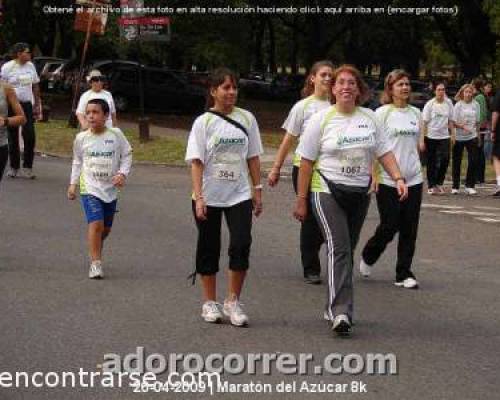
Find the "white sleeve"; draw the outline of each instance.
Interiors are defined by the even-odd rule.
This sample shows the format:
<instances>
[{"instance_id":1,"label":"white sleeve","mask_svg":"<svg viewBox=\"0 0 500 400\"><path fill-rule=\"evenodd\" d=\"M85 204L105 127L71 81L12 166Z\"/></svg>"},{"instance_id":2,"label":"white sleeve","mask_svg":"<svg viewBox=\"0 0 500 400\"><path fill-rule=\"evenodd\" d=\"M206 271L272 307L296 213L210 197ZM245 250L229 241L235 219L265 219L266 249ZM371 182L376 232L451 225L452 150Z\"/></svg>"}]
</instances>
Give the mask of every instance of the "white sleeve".
<instances>
[{"instance_id":1,"label":"white sleeve","mask_svg":"<svg viewBox=\"0 0 500 400\"><path fill-rule=\"evenodd\" d=\"M448 98L448 102L447 102L449 109L449 120L453 121L451 122L455 121L455 117L454 112L455 108L452 102ZM459 102L455 103L458 104L458 103Z\"/></svg>"},{"instance_id":2,"label":"white sleeve","mask_svg":"<svg viewBox=\"0 0 500 400\"><path fill-rule=\"evenodd\" d=\"M426 103L423 110L422 117L423 121L428 122L430 121L431 117L431 100Z\"/></svg>"},{"instance_id":3,"label":"white sleeve","mask_svg":"<svg viewBox=\"0 0 500 400\"><path fill-rule=\"evenodd\" d=\"M251 115L251 123L248 132L249 135L248 140L249 140L248 149L247 159L263 154L263 149L260 132L257 121L253 115Z\"/></svg>"},{"instance_id":4,"label":"white sleeve","mask_svg":"<svg viewBox=\"0 0 500 400\"><path fill-rule=\"evenodd\" d=\"M7 63L3 64L0 70L0 80L8 81L6 80L8 80L6 66L7 68Z\"/></svg>"},{"instance_id":5,"label":"white sleeve","mask_svg":"<svg viewBox=\"0 0 500 400\"><path fill-rule=\"evenodd\" d=\"M320 112L313 115L309 121L302 135L303 135L296 152L297 154L306 159L312 161L316 160L319 154L320 147L321 133L321 123L323 119L324 113Z\"/></svg>"},{"instance_id":6,"label":"white sleeve","mask_svg":"<svg viewBox=\"0 0 500 400\"><path fill-rule=\"evenodd\" d=\"M82 94L79 100L78 105L76 111L77 114L80 114L85 115L85 109L88 102L87 96L87 92L86 92Z\"/></svg>"},{"instance_id":7,"label":"white sleeve","mask_svg":"<svg viewBox=\"0 0 500 400\"><path fill-rule=\"evenodd\" d=\"M70 184L78 184L80 178L83 162L83 151L81 143L81 138L77 135L74 141L73 146L73 155L72 168L70 180Z\"/></svg>"},{"instance_id":8,"label":"white sleeve","mask_svg":"<svg viewBox=\"0 0 500 400\"><path fill-rule=\"evenodd\" d=\"M283 129L288 133L296 137L301 135L303 129L304 119L304 115L303 102L299 101L293 106L288 115L282 126Z\"/></svg>"},{"instance_id":9,"label":"white sleeve","mask_svg":"<svg viewBox=\"0 0 500 400\"><path fill-rule=\"evenodd\" d=\"M196 159L200 160L203 163L205 163L206 153L206 134L205 119L202 115L195 120L195 121L189 135L185 159L186 162L190 162Z\"/></svg>"},{"instance_id":10,"label":"white sleeve","mask_svg":"<svg viewBox=\"0 0 500 400\"><path fill-rule=\"evenodd\" d=\"M116 114L116 109L113 97L110 93L109 97L110 113L111 114Z\"/></svg>"},{"instance_id":11,"label":"white sleeve","mask_svg":"<svg viewBox=\"0 0 500 400\"><path fill-rule=\"evenodd\" d=\"M31 62L30 61L30 66L32 70L33 78L32 84L38 84L40 81L40 79L37 72L35 67L33 63Z\"/></svg>"},{"instance_id":12,"label":"white sleeve","mask_svg":"<svg viewBox=\"0 0 500 400\"><path fill-rule=\"evenodd\" d=\"M381 157L393 149L392 148L391 142L389 139L388 133L384 125L380 120L380 116L376 114L375 123L375 127L376 131L375 136L375 144L374 151L377 158Z\"/></svg>"},{"instance_id":13,"label":"white sleeve","mask_svg":"<svg viewBox=\"0 0 500 400\"><path fill-rule=\"evenodd\" d=\"M452 120L455 122L460 121L460 102L457 102L453 108Z\"/></svg>"},{"instance_id":14,"label":"white sleeve","mask_svg":"<svg viewBox=\"0 0 500 400\"><path fill-rule=\"evenodd\" d=\"M117 136L120 143L120 162L118 172L128 177L129 176L132 164L132 154L133 150L129 142L121 130L117 128L114 128L115 132L117 132Z\"/></svg>"}]
</instances>

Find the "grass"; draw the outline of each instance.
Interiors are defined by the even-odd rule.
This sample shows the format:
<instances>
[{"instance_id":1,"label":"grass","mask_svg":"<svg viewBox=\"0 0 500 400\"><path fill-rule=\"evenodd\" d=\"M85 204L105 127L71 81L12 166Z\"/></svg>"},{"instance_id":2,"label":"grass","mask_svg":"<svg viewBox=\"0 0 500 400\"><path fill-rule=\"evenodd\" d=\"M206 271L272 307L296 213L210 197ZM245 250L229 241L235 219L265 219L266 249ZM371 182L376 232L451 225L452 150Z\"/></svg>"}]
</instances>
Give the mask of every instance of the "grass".
<instances>
[{"instance_id":1,"label":"grass","mask_svg":"<svg viewBox=\"0 0 500 400\"><path fill-rule=\"evenodd\" d=\"M186 141L180 138L174 137L154 137L146 143L140 143L139 138L138 131L127 129L124 133L134 149L134 161L146 161L156 163L163 163L179 165L184 165L184 159L186 147ZM72 156L73 141L79 130L68 127L66 121L55 120L47 123L36 123L37 141L37 149L43 153L48 153L63 156Z\"/></svg>"}]
</instances>

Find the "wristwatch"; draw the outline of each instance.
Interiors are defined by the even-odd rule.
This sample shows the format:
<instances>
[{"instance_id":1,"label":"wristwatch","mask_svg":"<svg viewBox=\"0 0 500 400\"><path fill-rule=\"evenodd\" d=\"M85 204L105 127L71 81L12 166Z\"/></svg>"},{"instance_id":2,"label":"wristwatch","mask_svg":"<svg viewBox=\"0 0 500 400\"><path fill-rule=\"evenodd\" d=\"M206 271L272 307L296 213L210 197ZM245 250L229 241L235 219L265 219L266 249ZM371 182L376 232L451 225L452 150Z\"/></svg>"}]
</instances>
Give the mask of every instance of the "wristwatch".
<instances>
[{"instance_id":1,"label":"wristwatch","mask_svg":"<svg viewBox=\"0 0 500 400\"><path fill-rule=\"evenodd\" d=\"M404 177L400 176L395 178L394 179L395 182L402 180L400 181L403 181L403 183L406 183L406 179Z\"/></svg>"}]
</instances>

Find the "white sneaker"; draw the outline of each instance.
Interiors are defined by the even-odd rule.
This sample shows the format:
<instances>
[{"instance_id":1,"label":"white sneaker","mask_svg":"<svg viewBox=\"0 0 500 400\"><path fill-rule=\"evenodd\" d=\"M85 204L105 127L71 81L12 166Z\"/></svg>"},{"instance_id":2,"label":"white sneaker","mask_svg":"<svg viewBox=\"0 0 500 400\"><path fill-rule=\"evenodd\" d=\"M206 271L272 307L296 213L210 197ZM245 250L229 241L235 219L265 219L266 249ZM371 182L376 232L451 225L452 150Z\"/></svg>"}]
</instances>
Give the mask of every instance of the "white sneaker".
<instances>
[{"instance_id":1,"label":"white sneaker","mask_svg":"<svg viewBox=\"0 0 500 400\"><path fill-rule=\"evenodd\" d=\"M402 281L397 281L394 283L395 285L396 286L405 288L410 289L417 289L419 286L418 281L414 278L410 277L408 278L407 278Z\"/></svg>"},{"instance_id":2,"label":"white sneaker","mask_svg":"<svg viewBox=\"0 0 500 400\"><path fill-rule=\"evenodd\" d=\"M237 299L233 301L225 300L224 302L223 311L225 315L229 317L232 325L240 327L247 326L248 324L248 317L244 312L241 307L241 303Z\"/></svg>"},{"instance_id":3,"label":"white sneaker","mask_svg":"<svg viewBox=\"0 0 500 400\"><path fill-rule=\"evenodd\" d=\"M348 316L344 314L340 314L335 317L335 318L332 325L332 330L338 334L340 336L349 336L351 333L352 329L350 321Z\"/></svg>"},{"instance_id":4,"label":"white sneaker","mask_svg":"<svg viewBox=\"0 0 500 400\"><path fill-rule=\"evenodd\" d=\"M362 277L368 278L371 274L371 270L372 266L369 265L364 262L363 258L361 258L359 266L359 270Z\"/></svg>"},{"instance_id":5,"label":"white sneaker","mask_svg":"<svg viewBox=\"0 0 500 400\"><path fill-rule=\"evenodd\" d=\"M12 168L8 171L7 176L11 178L16 178L18 174L19 170L17 169L12 169Z\"/></svg>"},{"instance_id":6,"label":"white sneaker","mask_svg":"<svg viewBox=\"0 0 500 400\"><path fill-rule=\"evenodd\" d=\"M435 192L433 188L429 188L427 191L428 194L430 195L434 195L435 193Z\"/></svg>"},{"instance_id":7,"label":"white sneaker","mask_svg":"<svg viewBox=\"0 0 500 400\"><path fill-rule=\"evenodd\" d=\"M468 195L474 195L478 194L477 190L476 190L473 188L471 188L465 187L464 192Z\"/></svg>"},{"instance_id":8,"label":"white sneaker","mask_svg":"<svg viewBox=\"0 0 500 400\"><path fill-rule=\"evenodd\" d=\"M100 279L104 278L104 275L101 262L99 261L94 261L96 262L92 262L89 271L89 278L92 279Z\"/></svg>"},{"instance_id":9,"label":"white sneaker","mask_svg":"<svg viewBox=\"0 0 500 400\"><path fill-rule=\"evenodd\" d=\"M460 192L458 191L460 190L452 188L451 190L451 194L456 195Z\"/></svg>"},{"instance_id":10,"label":"white sneaker","mask_svg":"<svg viewBox=\"0 0 500 400\"><path fill-rule=\"evenodd\" d=\"M26 178L27 179L35 179L36 177L36 175L34 175L32 168L23 168L22 171L22 177Z\"/></svg>"},{"instance_id":11,"label":"white sneaker","mask_svg":"<svg viewBox=\"0 0 500 400\"><path fill-rule=\"evenodd\" d=\"M212 323L219 323L223 320L223 316L220 310L221 306L219 303L210 300L205 302L202 307L202 313L201 315L203 319L207 322Z\"/></svg>"}]
</instances>

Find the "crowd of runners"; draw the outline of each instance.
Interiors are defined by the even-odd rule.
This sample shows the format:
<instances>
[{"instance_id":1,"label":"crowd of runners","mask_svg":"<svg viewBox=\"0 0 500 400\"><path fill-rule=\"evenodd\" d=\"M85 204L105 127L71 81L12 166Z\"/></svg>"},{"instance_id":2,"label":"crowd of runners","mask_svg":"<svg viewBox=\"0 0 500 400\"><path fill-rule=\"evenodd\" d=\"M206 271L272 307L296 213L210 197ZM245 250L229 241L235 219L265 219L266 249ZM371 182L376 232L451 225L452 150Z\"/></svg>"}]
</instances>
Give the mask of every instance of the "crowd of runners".
<instances>
[{"instance_id":1,"label":"crowd of runners","mask_svg":"<svg viewBox=\"0 0 500 400\"><path fill-rule=\"evenodd\" d=\"M296 196L293 215L300 223L300 254L305 282L311 284L321 283L320 248L326 246L327 303L323 312L334 332L343 336L351 334L353 321L353 256L368 209L371 193L375 193L380 219L377 227L362 249L359 271L363 277L369 278L377 261L395 235L399 232L394 284L404 289L417 289L419 283L412 269L425 177L429 196L447 193L444 181L451 153L453 182L449 193L459 194L463 149L468 151L468 164L464 192L476 196L475 184L485 182L485 166L493 159L497 188L493 196L500 196L500 93L493 101L493 88L490 82L475 81L462 86L455 97L455 105L447 95L444 81L434 85L435 97L426 104L422 112L409 104L411 92L410 74L397 68L386 76L380 106L375 112L362 106L371 94L361 74L353 65L343 65L335 69L330 61L319 61L310 68L303 91L303 98L292 107L282 127L285 133L267 180L269 186L276 186L280 181L281 170L288 154L297 143L293 163L292 183ZM209 77L206 112L196 118L189 135L185 159L191 167L192 203L193 218L198 232L193 280L199 275L202 288L202 319L216 324L226 316L234 326L247 326L249 320L239 301L249 265L253 216L259 217L263 211L260 157L263 149L257 120L251 112L237 107L237 75L229 69L219 67ZM103 243L110 233L116 209L118 192L125 184L132 165L132 148L117 124L115 108L111 94L103 89L103 75L94 69L87 77L90 89L82 95L76 112L82 129L74 140L72 168L67 196L71 200L76 199L78 190L88 226L88 243L90 259L89 279L104 278L102 257ZM20 43L14 46L15 58L1 68L0 93L0 180L9 157L10 167L9 176L35 178L32 170L35 141L34 121L40 113L39 79L30 60L30 46ZM217 301L216 278L219 268L223 215L230 235L227 292L222 305ZM24 158L21 171L18 137L18 127L23 126ZM422 172L421 155L426 152L426 178Z\"/></svg>"}]
</instances>

